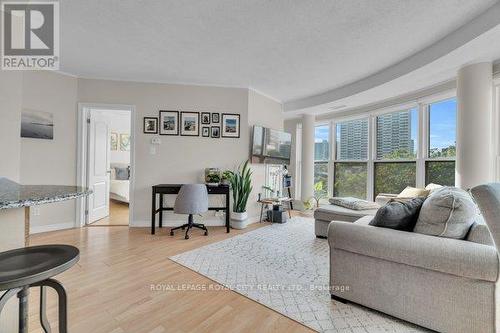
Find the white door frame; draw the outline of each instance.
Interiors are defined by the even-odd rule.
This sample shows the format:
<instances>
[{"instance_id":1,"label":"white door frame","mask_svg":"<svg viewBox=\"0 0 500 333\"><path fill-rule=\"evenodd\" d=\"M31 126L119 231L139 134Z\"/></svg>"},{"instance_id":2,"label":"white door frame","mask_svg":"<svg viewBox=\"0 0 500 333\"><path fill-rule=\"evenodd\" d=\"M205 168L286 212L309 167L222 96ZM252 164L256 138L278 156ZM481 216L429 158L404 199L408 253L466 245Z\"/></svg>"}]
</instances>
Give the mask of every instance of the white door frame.
<instances>
[{"instance_id":1,"label":"white door frame","mask_svg":"<svg viewBox=\"0 0 500 333\"><path fill-rule=\"evenodd\" d=\"M130 171L129 194L129 226L131 225L133 214L134 193L135 173L135 118L136 110L134 105L111 104L97 103L78 103L78 108L77 127L78 131L77 136L77 186L88 187L88 139L88 122L89 116L88 109L111 110L115 110L130 111L131 123L130 136L131 140L130 153ZM88 221L88 202L87 198L83 198L77 201L76 218L76 227L82 227L86 225Z\"/></svg>"}]
</instances>

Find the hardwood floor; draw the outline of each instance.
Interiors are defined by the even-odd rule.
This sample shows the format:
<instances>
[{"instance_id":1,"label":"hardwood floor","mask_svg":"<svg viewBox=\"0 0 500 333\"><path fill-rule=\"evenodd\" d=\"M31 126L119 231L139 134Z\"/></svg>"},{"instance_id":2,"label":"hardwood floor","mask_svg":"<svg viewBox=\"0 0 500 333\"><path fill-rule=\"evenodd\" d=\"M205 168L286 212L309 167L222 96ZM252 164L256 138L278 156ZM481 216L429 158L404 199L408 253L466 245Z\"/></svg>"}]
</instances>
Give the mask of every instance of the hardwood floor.
<instances>
[{"instance_id":1,"label":"hardwood floor","mask_svg":"<svg viewBox=\"0 0 500 333\"><path fill-rule=\"evenodd\" d=\"M93 223L91 226L97 226L124 225L128 225L129 215L129 204L113 200L110 200L110 215Z\"/></svg>"},{"instance_id":2,"label":"hardwood floor","mask_svg":"<svg viewBox=\"0 0 500 333\"><path fill-rule=\"evenodd\" d=\"M209 227L209 236L203 236L202 231L193 231L191 239L185 241L181 232L172 237L168 236L168 229L164 228L151 236L148 228L108 227L89 227L32 235L31 245L58 243L75 245L81 250L81 258L77 265L57 277L65 286L69 299L69 333L91 333L109 332L113 333L212 332L314 332L304 326L282 315L230 290L218 290L221 286L205 277L169 260L170 256L255 229L265 225L257 223L243 231L232 230L228 236L223 227ZM38 289L32 289L30 300L30 332L43 332L38 322ZM55 293L49 290L48 317L55 332L57 327L56 300ZM210 289L205 291L189 290L189 287Z\"/></svg>"}]
</instances>

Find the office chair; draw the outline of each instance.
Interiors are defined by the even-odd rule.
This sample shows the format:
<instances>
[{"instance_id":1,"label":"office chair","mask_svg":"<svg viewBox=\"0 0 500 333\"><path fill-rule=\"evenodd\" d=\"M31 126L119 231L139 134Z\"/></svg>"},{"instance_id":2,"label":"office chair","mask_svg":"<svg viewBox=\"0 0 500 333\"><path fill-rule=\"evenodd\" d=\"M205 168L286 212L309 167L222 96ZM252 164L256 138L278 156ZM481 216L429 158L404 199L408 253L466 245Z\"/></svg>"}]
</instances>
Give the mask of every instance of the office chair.
<instances>
[{"instance_id":1,"label":"office chair","mask_svg":"<svg viewBox=\"0 0 500 333\"><path fill-rule=\"evenodd\" d=\"M197 228L205 231L205 236L208 236L208 231L204 224L194 223L193 220L193 214L200 214L208 211L208 194L206 185L202 184L184 184L181 188L176 198L174 206L174 213L179 214L188 214L188 223L178 227L172 228L169 235L173 236L175 230L187 228L185 235L185 239L189 239L189 232L191 228Z\"/></svg>"}]
</instances>

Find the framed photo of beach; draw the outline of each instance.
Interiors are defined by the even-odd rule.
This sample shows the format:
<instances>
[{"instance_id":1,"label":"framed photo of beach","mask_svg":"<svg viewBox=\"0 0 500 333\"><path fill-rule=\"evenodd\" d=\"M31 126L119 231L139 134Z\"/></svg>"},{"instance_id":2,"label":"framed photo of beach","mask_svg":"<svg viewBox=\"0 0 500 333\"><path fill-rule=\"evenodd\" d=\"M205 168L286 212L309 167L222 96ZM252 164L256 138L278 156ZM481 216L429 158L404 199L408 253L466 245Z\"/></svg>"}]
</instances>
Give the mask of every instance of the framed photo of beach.
<instances>
[{"instance_id":1,"label":"framed photo of beach","mask_svg":"<svg viewBox=\"0 0 500 333\"><path fill-rule=\"evenodd\" d=\"M199 136L200 128L200 116L198 112L181 112L181 130L180 132L181 136Z\"/></svg>"},{"instance_id":2,"label":"framed photo of beach","mask_svg":"<svg viewBox=\"0 0 500 333\"><path fill-rule=\"evenodd\" d=\"M222 125L221 136L225 138L239 138L240 136L240 115L238 114L230 114L222 113Z\"/></svg>"},{"instance_id":3,"label":"framed photo of beach","mask_svg":"<svg viewBox=\"0 0 500 333\"><path fill-rule=\"evenodd\" d=\"M179 135L179 111L169 111L159 110L159 135Z\"/></svg>"}]
</instances>

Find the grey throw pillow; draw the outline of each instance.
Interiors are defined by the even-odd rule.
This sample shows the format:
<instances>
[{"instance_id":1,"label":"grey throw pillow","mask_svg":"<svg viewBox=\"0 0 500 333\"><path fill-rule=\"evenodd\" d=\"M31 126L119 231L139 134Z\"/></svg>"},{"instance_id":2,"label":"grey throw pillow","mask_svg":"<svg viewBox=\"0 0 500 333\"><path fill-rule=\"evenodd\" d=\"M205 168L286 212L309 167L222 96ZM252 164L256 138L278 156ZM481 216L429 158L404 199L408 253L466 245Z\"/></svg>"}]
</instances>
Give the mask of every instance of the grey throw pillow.
<instances>
[{"instance_id":1,"label":"grey throw pillow","mask_svg":"<svg viewBox=\"0 0 500 333\"><path fill-rule=\"evenodd\" d=\"M414 231L423 234L458 239L464 239L466 236L477 215L477 208L468 192L458 188L452 187L444 187L433 191L431 195L427 198L422 206Z\"/></svg>"},{"instance_id":2,"label":"grey throw pillow","mask_svg":"<svg viewBox=\"0 0 500 333\"><path fill-rule=\"evenodd\" d=\"M116 180L129 180L129 168L127 167L115 167L116 176Z\"/></svg>"},{"instance_id":3,"label":"grey throw pillow","mask_svg":"<svg viewBox=\"0 0 500 333\"><path fill-rule=\"evenodd\" d=\"M373 226L381 227L404 231L411 231L414 229L418 216L419 212L424 201L424 198L417 197L419 198L405 199L393 199L385 205L379 208L373 220L369 224Z\"/></svg>"}]
</instances>

